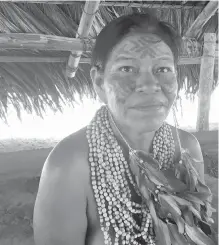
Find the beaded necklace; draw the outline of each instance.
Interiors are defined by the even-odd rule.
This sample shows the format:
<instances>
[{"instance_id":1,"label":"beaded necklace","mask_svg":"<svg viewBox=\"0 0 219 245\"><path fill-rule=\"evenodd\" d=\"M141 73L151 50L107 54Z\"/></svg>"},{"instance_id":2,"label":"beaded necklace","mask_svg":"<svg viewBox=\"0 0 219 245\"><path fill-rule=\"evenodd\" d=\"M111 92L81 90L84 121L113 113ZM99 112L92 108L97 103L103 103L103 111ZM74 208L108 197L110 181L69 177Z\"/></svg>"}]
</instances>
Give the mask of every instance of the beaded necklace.
<instances>
[{"instance_id":1,"label":"beaded necklace","mask_svg":"<svg viewBox=\"0 0 219 245\"><path fill-rule=\"evenodd\" d=\"M138 245L142 244L155 245L155 237L153 229L152 219L146 203L139 204L133 201L129 183L133 186L137 194L141 195L133 178L128 164L124 156L121 148L117 141L109 121L110 113L105 105L100 108L91 122L87 127L87 138L89 146L89 160L91 172L91 182L96 202L99 215L101 229L103 233L105 245L127 245L129 244ZM155 134L152 145L153 152L153 156L160 164L160 168L168 168L172 164L175 146L170 126L165 123L161 127ZM139 158L136 151L132 149L124 138L113 120L114 124L129 148L129 152L130 158L133 154ZM136 219L137 215L141 221L139 225ZM115 237L114 242L112 237Z\"/></svg>"},{"instance_id":2,"label":"beaded necklace","mask_svg":"<svg viewBox=\"0 0 219 245\"><path fill-rule=\"evenodd\" d=\"M159 169L163 168L164 169L170 168L173 163L173 159L175 148L174 140L173 139L172 132L170 127L167 123L163 123L163 124L156 132L153 141L152 145L153 147L153 158L157 160L160 164ZM128 147L129 149L129 154L130 158L133 155L140 160L138 161L141 162L143 161L140 159L139 158L137 153L141 151L134 150L126 140L117 126L109 110L108 109L108 113L110 118L121 137ZM145 154L142 150L141 152Z\"/></svg>"}]
</instances>

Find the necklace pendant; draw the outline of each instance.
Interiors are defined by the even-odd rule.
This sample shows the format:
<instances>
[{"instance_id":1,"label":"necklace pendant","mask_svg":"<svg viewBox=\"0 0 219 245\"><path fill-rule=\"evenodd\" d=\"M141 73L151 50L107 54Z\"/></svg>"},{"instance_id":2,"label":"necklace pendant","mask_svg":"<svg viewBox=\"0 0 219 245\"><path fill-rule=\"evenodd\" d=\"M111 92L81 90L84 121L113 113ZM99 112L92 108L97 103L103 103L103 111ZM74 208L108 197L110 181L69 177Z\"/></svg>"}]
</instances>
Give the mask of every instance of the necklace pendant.
<instances>
[{"instance_id":1,"label":"necklace pendant","mask_svg":"<svg viewBox=\"0 0 219 245\"><path fill-rule=\"evenodd\" d=\"M144 162L141 158L139 161L142 165Z\"/></svg>"},{"instance_id":2,"label":"necklace pendant","mask_svg":"<svg viewBox=\"0 0 219 245\"><path fill-rule=\"evenodd\" d=\"M134 152L130 150L129 151L129 155L132 156L134 155Z\"/></svg>"},{"instance_id":3,"label":"necklace pendant","mask_svg":"<svg viewBox=\"0 0 219 245\"><path fill-rule=\"evenodd\" d=\"M130 148L129 149L129 155L133 156L134 154L135 156L137 151Z\"/></svg>"}]
</instances>

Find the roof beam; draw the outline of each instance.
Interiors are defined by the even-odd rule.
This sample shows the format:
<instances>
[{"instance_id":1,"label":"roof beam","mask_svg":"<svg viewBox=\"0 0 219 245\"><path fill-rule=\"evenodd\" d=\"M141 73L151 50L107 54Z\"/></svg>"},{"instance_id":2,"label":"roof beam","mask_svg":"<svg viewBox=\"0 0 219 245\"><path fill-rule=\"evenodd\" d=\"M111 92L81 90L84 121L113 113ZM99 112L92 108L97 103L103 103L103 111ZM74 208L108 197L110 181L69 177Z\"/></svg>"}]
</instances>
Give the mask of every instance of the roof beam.
<instances>
[{"instance_id":1,"label":"roof beam","mask_svg":"<svg viewBox=\"0 0 219 245\"><path fill-rule=\"evenodd\" d=\"M0 48L5 49L26 49L47 50L68 51L87 52L91 52L93 46L95 42L95 39L87 38L72 38L60 36L48 35L39 34L19 33L0 33ZM187 49L191 49L191 51L198 48L201 44L197 42L197 40L193 38L183 38L183 44ZM88 31L86 31L81 34L83 35Z\"/></svg>"},{"instance_id":2,"label":"roof beam","mask_svg":"<svg viewBox=\"0 0 219 245\"><path fill-rule=\"evenodd\" d=\"M93 21L94 18L99 6L100 0L93 1L87 0L85 4L84 8L80 22L77 33L76 38L88 38L91 27L92 27ZM77 70L78 65L80 61L80 58L83 52L84 51L76 51L78 52L73 51L70 55L66 69L66 75L71 78L74 77Z\"/></svg>"},{"instance_id":3,"label":"roof beam","mask_svg":"<svg viewBox=\"0 0 219 245\"><path fill-rule=\"evenodd\" d=\"M48 35L37 34L17 33L0 33L0 48L7 49L28 49L47 50L68 51L89 52L91 49L93 45L93 40L75 38L71 38L58 36ZM86 50L84 50L85 48L86 46Z\"/></svg>"},{"instance_id":4,"label":"roof beam","mask_svg":"<svg viewBox=\"0 0 219 245\"><path fill-rule=\"evenodd\" d=\"M5 55L1 56L1 53L0 56L0 63L38 63L66 63L68 60L68 56L33 56L35 55L29 56L23 56ZM81 58L80 61L80 63L86 64L90 63L91 58Z\"/></svg>"},{"instance_id":5,"label":"roof beam","mask_svg":"<svg viewBox=\"0 0 219 245\"><path fill-rule=\"evenodd\" d=\"M57 4L73 4L76 2L73 0L1 0L1 2L7 2L18 3L16 2L25 3L42 3Z\"/></svg>"},{"instance_id":6,"label":"roof beam","mask_svg":"<svg viewBox=\"0 0 219 245\"><path fill-rule=\"evenodd\" d=\"M216 12L218 8L218 1L209 1L209 2L203 10L199 15L191 26L187 31L184 36L192 38L192 37L196 37L197 35L202 29L205 24Z\"/></svg>"},{"instance_id":7,"label":"roof beam","mask_svg":"<svg viewBox=\"0 0 219 245\"><path fill-rule=\"evenodd\" d=\"M139 0L139 3L133 2L131 1L123 3L125 2L121 2L119 1L111 2L106 1L101 3L101 6L111 6L124 7L128 7L145 8L164 8L185 9L189 9L193 8L194 9L198 9L203 8L203 4L193 6L191 5L184 5L176 4L160 3L156 3L156 1L151 1L149 4L148 2L146 3L142 2L142 4Z\"/></svg>"},{"instance_id":8,"label":"roof beam","mask_svg":"<svg viewBox=\"0 0 219 245\"><path fill-rule=\"evenodd\" d=\"M95 39L89 39L71 38L58 36L37 34L17 33L0 33L0 49L5 49L9 51L10 49L31 50L31 49L36 50L45 50L78 52L80 53L84 52L87 53L91 52L93 46L95 42ZM203 54L198 50L200 45L194 38L190 39L191 38L184 38L183 42L185 53L182 53L185 57L183 64L186 62L189 64L200 64L200 61L194 57L199 57ZM59 57L50 57L44 58L45 57L38 58L40 57L35 56L37 61L38 60L43 62L47 59L49 63L50 58L54 61L50 62L59 62ZM215 56L218 57L218 50L216 47L216 52ZM190 60L186 57L194 58L194 61ZM62 56L60 62L64 61ZM0 58L1 56L1 50L0 52ZM195 50L195 52L192 51ZM5 56L5 54L2 55Z\"/></svg>"},{"instance_id":9,"label":"roof beam","mask_svg":"<svg viewBox=\"0 0 219 245\"><path fill-rule=\"evenodd\" d=\"M44 63L65 63L68 61L68 57L62 56L56 56L52 57L46 56L22 56L17 56L7 55L1 56L0 54L0 63ZM201 61L202 57L180 57L178 63L178 65L184 65L197 64L201 64ZM91 60L90 58L81 58L80 61L80 63L87 64L89 64ZM216 51L215 56L215 61L217 65L218 63L218 54Z\"/></svg>"},{"instance_id":10,"label":"roof beam","mask_svg":"<svg viewBox=\"0 0 219 245\"><path fill-rule=\"evenodd\" d=\"M127 2L113 1L105 1L100 3L101 6L111 6L126 7L147 8L175 8L182 9L180 8L187 9L202 9L204 4L200 3L199 4L194 6L190 5L185 5L185 2L183 5L177 4L170 4L166 3L162 4L156 3L156 1L151 1L151 3L132 2L132 1ZM76 2L72 0L0 0L3 2L10 2L14 3L18 2L27 3L36 3L55 4L73 4ZM190 2L188 1L183 1L186 2ZM97 0L92 0L95 1Z\"/></svg>"},{"instance_id":11,"label":"roof beam","mask_svg":"<svg viewBox=\"0 0 219 245\"><path fill-rule=\"evenodd\" d=\"M49 57L43 56L41 57L37 56L37 57L33 55L34 56L15 56L7 55L1 56L0 54L0 62L3 63L38 63L64 63L68 61L68 57L59 56L55 57Z\"/></svg>"}]
</instances>

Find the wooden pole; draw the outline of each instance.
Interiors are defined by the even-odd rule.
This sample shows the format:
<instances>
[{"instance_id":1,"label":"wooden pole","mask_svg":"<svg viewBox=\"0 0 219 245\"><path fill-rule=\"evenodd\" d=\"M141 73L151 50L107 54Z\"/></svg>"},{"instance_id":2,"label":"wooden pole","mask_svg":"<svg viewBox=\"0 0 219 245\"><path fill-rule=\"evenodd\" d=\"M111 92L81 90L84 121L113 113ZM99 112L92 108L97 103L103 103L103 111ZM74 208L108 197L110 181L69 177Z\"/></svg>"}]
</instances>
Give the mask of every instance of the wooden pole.
<instances>
[{"instance_id":1,"label":"wooden pole","mask_svg":"<svg viewBox=\"0 0 219 245\"><path fill-rule=\"evenodd\" d=\"M78 29L77 33L76 38L87 38L88 36L93 23L93 20L95 16L96 11L97 11L99 6L100 0L93 1L87 0L85 4L84 8ZM80 51L76 52L74 51L70 53L70 55L66 69L66 73L67 77L73 78L75 76L81 56L83 52Z\"/></svg>"},{"instance_id":2,"label":"wooden pole","mask_svg":"<svg viewBox=\"0 0 219 245\"><path fill-rule=\"evenodd\" d=\"M204 37L204 41L203 54L201 62L200 73L199 85L198 100L199 100L198 105L198 115L196 128L198 132L199 131L209 130L209 121L210 101L214 76L215 51L216 45L216 34L214 33L206 33Z\"/></svg>"},{"instance_id":3,"label":"wooden pole","mask_svg":"<svg viewBox=\"0 0 219 245\"><path fill-rule=\"evenodd\" d=\"M3 55L2 57L0 53L0 63L26 63L24 62L31 63L67 63L69 58L68 57L68 56L25 56ZM201 57L180 57L178 62L177 65L186 65L197 64L201 64ZM88 58L80 58L80 63L90 63L92 59ZM215 57L215 65L219 64L218 63L218 57L219 56Z\"/></svg>"},{"instance_id":4,"label":"wooden pole","mask_svg":"<svg viewBox=\"0 0 219 245\"><path fill-rule=\"evenodd\" d=\"M42 56L44 57L32 56L1 56L0 54L0 62L3 63L63 63L68 61L68 57L50 57Z\"/></svg>"},{"instance_id":5,"label":"wooden pole","mask_svg":"<svg viewBox=\"0 0 219 245\"><path fill-rule=\"evenodd\" d=\"M158 8L185 9L201 9L203 8L203 4L204 3L200 2L194 6L195 5L188 5L182 4L184 5L179 4L163 3L158 3L155 1L148 2L144 2L138 1L140 2L134 1L136 2L128 1L124 2L120 1L101 1L100 5L103 6L109 7L113 6L122 7L128 7L133 8L131 7L142 8ZM2 2L6 2L19 3L17 2L26 3L35 3L54 4L76 4L74 3L78 1L72 0L1 0ZM187 2L189 1L185 1L183 2ZM92 0L95 1L97 0Z\"/></svg>"},{"instance_id":6,"label":"wooden pole","mask_svg":"<svg viewBox=\"0 0 219 245\"><path fill-rule=\"evenodd\" d=\"M39 34L19 33L0 33L0 49L30 49L47 50L68 51L87 52L91 52L93 46L95 42L95 39L83 38L72 38L59 36ZM183 46L187 47L188 54L191 50L196 50L200 45L195 38L189 39L191 38L183 38ZM196 57L201 55L201 51L200 54L196 53ZM85 35L86 31L81 34ZM191 56L194 54L191 52Z\"/></svg>"},{"instance_id":7,"label":"wooden pole","mask_svg":"<svg viewBox=\"0 0 219 245\"><path fill-rule=\"evenodd\" d=\"M158 3L155 1L148 1L146 2L142 1L137 2L129 1L124 2L120 1L116 1L110 2L106 1L101 3L101 6L107 6L128 7L145 8L160 8L177 9L199 9L203 8L203 3L198 3L200 4L195 6L189 5L173 4L172 5L170 0L170 3Z\"/></svg>"},{"instance_id":8,"label":"wooden pole","mask_svg":"<svg viewBox=\"0 0 219 245\"><path fill-rule=\"evenodd\" d=\"M196 19L191 26L186 32L184 36L187 37L196 37L198 33L200 33L201 32L203 27L208 20L215 14L218 8L218 1L209 1L209 2L203 10Z\"/></svg>"},{"instance_id":9,"label":"wooden pole","mask_svg":"<svg viewBox=\"0 0 219 245\"><path fill-rule=\"evenodd\" d=\"M45 50L64 51L87 52L91 52L93 46L95 42L95 39L86 39L62 37L58 36L37 34L19 33L0 33L0 49L6 49L9 51L11 49L17 49L21 50L28 49ZM185 54L178 60L178 65L199 64L201 63L201 51L199 51L199 44L196 39L183 38L183 45L186 50ZM64 62L68 61L68 57L56 56L57 57L39 56L15 56L9 52L8 55L2 54L0 50L0 62ZM90 58L81 58L80 63L90 63ZM216 63L218 60L218 49L216 48L215 54L216 58ZM194 49L198 52L193 52Z\"/></svg>"},{"instance_id":10,"label":"wooden pole","mask_svg":"<svg viewBox=\"0 0 219 245\"><path fill-rule=\"evenodd\" d=\"M69 51L91 51L94 42L92 41L95 41L91 39L87 39L71 38L58 36L48 35L38 34L16 33L1 33L0 36L0 48L5 49L31 49L46 50Z\"/></svg>"}]
</instances>

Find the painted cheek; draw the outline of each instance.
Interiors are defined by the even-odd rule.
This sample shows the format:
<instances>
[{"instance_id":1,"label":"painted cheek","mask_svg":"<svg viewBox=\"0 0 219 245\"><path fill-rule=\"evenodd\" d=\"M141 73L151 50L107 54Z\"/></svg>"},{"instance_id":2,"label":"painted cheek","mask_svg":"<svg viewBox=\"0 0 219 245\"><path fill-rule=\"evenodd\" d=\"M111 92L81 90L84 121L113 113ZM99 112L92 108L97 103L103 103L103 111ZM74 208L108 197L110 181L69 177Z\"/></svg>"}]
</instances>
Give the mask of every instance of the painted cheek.
<instances>
[{"instance_id":1,"label":"painted cheek","mask_svg":"<svg viewBox=\"0 0 219 245\"><path fill-rule=\"evenodd\" d=\"M161 82L161 86L164 93L168 99L171 105L174 100L176 96L177 92L178 85L177 84L177 79L175 75L168 75L168 76L163 78Z\"/></svg>"},{"instance_id":2,"label":"painted cheek","mask_svg":"<svg viewBox=\"0 0 219 245\"><path fill-rule=\"evenodd\" d=\"M118 75L112 75L109 80L108 87L108 91L106 91L110 94L114 94L114 98L119 102L123 102L124 103L125 101L134 90L135 89L136 83L131 79L126 77L122 77Z\"/></svg>"}]
</instances>

